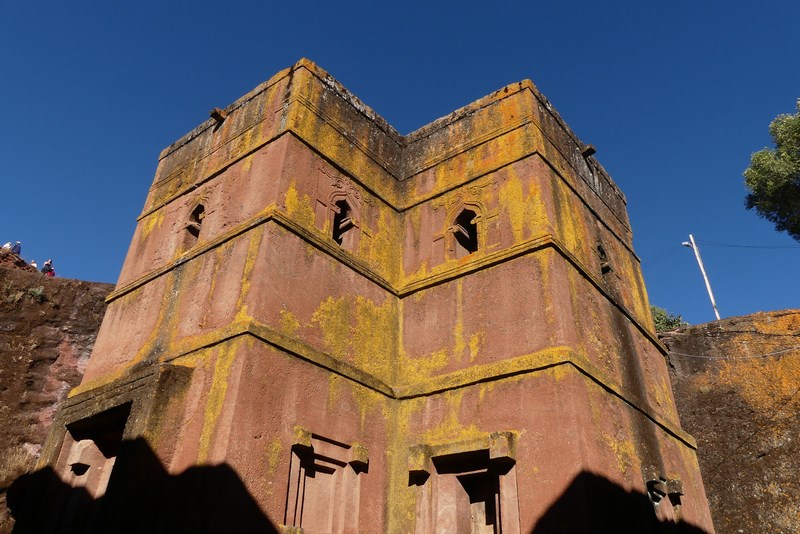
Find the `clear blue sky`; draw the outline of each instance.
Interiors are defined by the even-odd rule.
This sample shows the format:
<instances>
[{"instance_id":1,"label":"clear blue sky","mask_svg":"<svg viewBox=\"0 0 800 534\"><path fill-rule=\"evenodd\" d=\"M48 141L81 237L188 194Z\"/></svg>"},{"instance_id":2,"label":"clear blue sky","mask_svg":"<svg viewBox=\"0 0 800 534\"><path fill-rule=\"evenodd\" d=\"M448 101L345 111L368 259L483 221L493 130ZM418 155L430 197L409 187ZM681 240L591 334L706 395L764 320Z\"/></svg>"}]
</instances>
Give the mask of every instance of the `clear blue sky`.
<instances>
[{"instance_id":1,"label":"clear blue sky","mask_svg":"<svg viewBox=\"0 0 800 534\"><path fill-rule=\"evenodd\" d=\"M651 301L697 324L714 318L691 250L679 246L692 232L700 245L722 316L800 307L797 273L800 245L744 208L743 171L752 152L770 144L767 127L776 114L793 112L800 90L800 2L794 0L751 2L674 1L670 2L393 2L139 1L135 2L0 0L0 96L2 100L0 241L22 240L24 257L41 262L51 256L60 276L115 283L152 179L160 150L206 119L210 107L223 107L303 56L317 62L401 132L409 132L511 82L531 78L584 142L595 144L598 158L627 196L636 250L642 260ZM787 248L747 248L708 246L704 242Z\"/></svg>"}]
</instances>

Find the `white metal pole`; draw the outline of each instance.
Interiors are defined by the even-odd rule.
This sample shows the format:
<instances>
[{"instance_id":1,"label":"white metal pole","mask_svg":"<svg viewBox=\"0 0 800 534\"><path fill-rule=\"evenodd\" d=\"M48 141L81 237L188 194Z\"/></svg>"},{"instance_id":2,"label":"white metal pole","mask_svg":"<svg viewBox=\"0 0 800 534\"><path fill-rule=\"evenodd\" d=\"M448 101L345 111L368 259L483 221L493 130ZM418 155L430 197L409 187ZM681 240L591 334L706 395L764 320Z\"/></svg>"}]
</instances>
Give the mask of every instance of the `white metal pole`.
<instances>
[{"instance_id":1,"label":"white metal pole","mask_svg":"<svg viewBox=\"0 0 800 534\"><path fill-rule=\"evenodd\" d=\"M688 245L693 249L706 286L715 315L717 320L720 320L720 317L711 287L710 283L708 278L701 258L699 249L696 244L692 234L689 234L690 243Z\"/></svg>"}]
</instances>

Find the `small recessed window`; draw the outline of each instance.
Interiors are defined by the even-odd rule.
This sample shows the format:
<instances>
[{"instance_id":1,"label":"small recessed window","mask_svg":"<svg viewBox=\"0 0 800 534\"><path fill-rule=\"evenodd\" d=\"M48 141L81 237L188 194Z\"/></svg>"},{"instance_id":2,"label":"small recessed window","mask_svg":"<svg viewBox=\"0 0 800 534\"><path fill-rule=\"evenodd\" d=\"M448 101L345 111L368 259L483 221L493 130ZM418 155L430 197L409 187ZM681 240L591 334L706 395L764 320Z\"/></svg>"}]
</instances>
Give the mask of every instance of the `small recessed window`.
<instances>
[{"instance_id":1,"label":"small recessed window","mask_svg":"<svg viewBox=\"0 0 800 534\"><path fill-rule=\"evenodd\" d=\"M185 248L191 248L198 240L201 232L201 228L205 215L204 205L200 204L193 210L186 228L187 233L185 241Z\"/></svg>"},{"instance_id":2,"label":"small recessed window","mask_svg":"<svg viewBox=\"0 0 800 534\"><path fill-rule=\"evenodd\" d=\"M350 207L345 200L340 200L334 203L334 213L332 235L333 240L339 245L341 246L347 233L354 228L354 221L353 221Z\"/></svg>"},{"instance_id":3,"label":"small recessed window","mask_svg":"<svg viewBox=\"0 0 800 534\"><path fill-rule=\"evenodd\" d=\"M469 209L463 209L455 220L451 229L455 238L455 250L457 258L461 258L470 254L478 250L478 236L476 220L477 214L473 211Z\"/></svg>"},{"instance_id":4,"label":"small recessed window","mask_svg":"<svg viewBox=\"0 0 800 534\"><path fill-rule=\"evenodd\" d=\"M606 274L612 270L611 264L610 264L608 256L605 249L601 243L597 243L597 252L599 257L601 269L601 274Z\"/></svg>"}]
</instances>

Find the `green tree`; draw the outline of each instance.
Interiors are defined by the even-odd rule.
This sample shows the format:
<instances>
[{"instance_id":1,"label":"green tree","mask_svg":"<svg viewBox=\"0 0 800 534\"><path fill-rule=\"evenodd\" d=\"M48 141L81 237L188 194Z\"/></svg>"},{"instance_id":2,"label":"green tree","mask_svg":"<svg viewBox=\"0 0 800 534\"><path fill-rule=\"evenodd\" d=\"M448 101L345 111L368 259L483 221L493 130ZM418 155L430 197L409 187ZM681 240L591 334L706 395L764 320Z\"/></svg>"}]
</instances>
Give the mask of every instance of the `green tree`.
<instances>
[{"instance_id":1,"label":"green tree","mask_svg":"<svg viewBox=\"0 0 800 534\"><path fill-rule=\"evenodd\" d=\"M798 113L780 115L773 120L769 127L770 134L775 145L775 149L765 148L752 154L750 166L744 171L745 183L749 192L745 202L747 209L755 209L758 215L772 222L778 231L785 231L795 240L800 241L800 98L796 104Z\"/></svg>"},{"instance_id":2,"label":"green tree","mask_svg":"<svg viewBox=\"0 0 800 534\"><path fill-rule=\"evenodd\" d=\"M689 325L682 318L681 316L672 314L660 307L651 305L650 308L654 320L656 332L663 332L673 330L680 327Z\"/></svg>"}]
</instances>

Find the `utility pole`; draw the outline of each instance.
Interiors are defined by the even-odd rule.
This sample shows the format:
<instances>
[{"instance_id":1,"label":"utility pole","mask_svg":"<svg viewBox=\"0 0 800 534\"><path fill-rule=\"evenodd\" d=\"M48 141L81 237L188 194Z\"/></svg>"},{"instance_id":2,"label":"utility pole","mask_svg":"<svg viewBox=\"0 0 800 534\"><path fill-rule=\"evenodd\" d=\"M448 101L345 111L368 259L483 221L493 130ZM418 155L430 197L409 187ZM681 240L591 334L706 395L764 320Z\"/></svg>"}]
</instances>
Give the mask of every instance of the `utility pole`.
<instances>
[{"instance_id":1,"label":"utility pole","mask_svg":"<svg viewBox=\"0 0 800 534\"><path fill-rule=\"evenodd\" d=\"M720 316L716 304L709 280L708 278L701 258L699 249L695 242L692 234L689 234L689 242L683 242L682 245L691 248L694 252L705 283L712 306L717 320L720 320Z\"/></svg>"}]
</instances>

